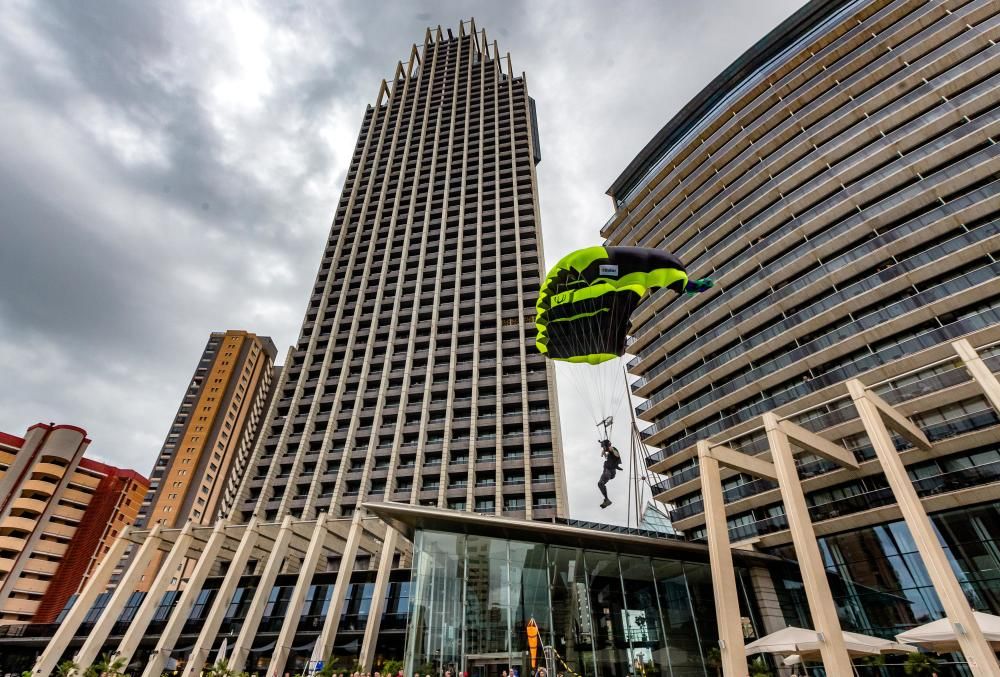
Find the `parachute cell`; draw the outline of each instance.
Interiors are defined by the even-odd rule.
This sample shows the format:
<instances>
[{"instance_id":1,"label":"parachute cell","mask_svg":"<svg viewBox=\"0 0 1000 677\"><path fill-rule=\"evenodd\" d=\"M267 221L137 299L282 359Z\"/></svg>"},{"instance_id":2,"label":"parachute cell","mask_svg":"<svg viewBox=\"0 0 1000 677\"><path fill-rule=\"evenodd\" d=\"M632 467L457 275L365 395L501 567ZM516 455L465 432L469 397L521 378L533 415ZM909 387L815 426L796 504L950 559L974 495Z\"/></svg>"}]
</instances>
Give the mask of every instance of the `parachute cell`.
<instances>
[{"instance_id":1,"label":"parachute cell","mask_svg":"<svg viewBox=\"0 0 1000 677\"><path fill-rule=\"evenodd\" d=\"M576 251L561 259L549 273L542 285L536 305L536 344L540 352L553 359L580 363L599 364L623 354L631 315L644 295L652 289L666 287L679 292L701 292L711 287L711 280L689 281L683 263L673 255L659 249L635 247L606 247L596 246Z\"/></svg>"}]
</instances>

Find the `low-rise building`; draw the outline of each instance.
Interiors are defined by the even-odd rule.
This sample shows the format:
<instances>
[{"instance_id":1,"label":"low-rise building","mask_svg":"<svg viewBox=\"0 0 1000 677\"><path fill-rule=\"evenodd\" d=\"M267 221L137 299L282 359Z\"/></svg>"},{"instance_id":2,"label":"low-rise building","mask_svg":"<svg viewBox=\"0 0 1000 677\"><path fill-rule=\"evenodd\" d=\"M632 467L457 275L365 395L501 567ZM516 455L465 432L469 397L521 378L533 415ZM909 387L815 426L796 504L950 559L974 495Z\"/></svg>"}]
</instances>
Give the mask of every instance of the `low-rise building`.
<instances>
[{"instance_id":1,"label":"low-rise building","mask_svg":"<svg viewBox=\"0 0 1000 677\"><path fill-rule=\"evenodd\" d=\"M136 471L117 468L83 456L90 442L84 430L75 426L38 423L22 437L0 432L0 623L45 623L54 621L69 598L83 586L124 526L134 523L149 481Z\"/></svg>"}]
</instances>

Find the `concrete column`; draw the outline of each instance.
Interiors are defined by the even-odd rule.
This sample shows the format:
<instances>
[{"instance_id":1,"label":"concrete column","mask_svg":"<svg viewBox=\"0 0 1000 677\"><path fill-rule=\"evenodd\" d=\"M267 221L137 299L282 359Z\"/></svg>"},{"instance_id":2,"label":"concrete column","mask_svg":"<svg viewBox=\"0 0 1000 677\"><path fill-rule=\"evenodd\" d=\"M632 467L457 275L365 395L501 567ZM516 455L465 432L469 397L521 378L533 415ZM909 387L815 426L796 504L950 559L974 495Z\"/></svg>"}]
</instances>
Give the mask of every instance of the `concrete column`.
<instances>
[{"instance_id":1,"label":"concrete column","mask_svg":"<svg viewBox=\"0 0 1000 677\"><path fill-rule=\"evenodd\" d=\"M787 627L771 574L765 567L754 566L749 569L751 586L760 612L765 634L769 634Z\"/></svg>"},{"instance_id":2,"label":"concrete column","mask_svg":"<svg viewBox=\"0 0 1000 677\"><path fill-rule=\"evenodd\" d=\"M220 587L186 665L182 677L193 677L200 674L205 665L215 639L231 600L259 538L257 518L252 518L246 527L242 538Z\"/></svg>"},{"instance_id":3,"label":"concrete column","mask_svg":"<svg viewBox=\"0 0 1000 677\"><path fill-rule=\"evenodd\" d=\"M206 579L215 563L218 555L227 540L225 530L229 523L225 518L217 522L176 604L142 674L142 677L160 677L165 667L166 661L186 622Z\"/></svg>"},{"instance_id":4,"label":"concrete column","mask_svg":"<svg viewBox=\"0 0 1000 677\"><path fill-rule=\"evenodd\" d=\"M84 587L73 605L34 665L32 672L33 677L48 677L57 666L63 654L69 645L86 615L109 581L119 561L126 551L130 543L127 537L132 527L126 526L122 530L118 538L113 542L109 551Z\"/></svg>"},{"instance_id":5,"label":"concrete column","mask_svg":"<svg viewBox=\"0 0 1000 677\"><path fill-rule=\"evenodd\" d=\"M193 540L194 523L188 520L163 562L139 609L130 624L115 653L129 661L143 637L163 595L167 591L174 573L187 556Z\"/></svg>"},{"instance_id":6,"label":"concrete column","mask_svg":"<svg viewBox=\"0 0 1000 677\"><path fill-rule=\"evenodd\" d=\"M282 672L294 640L307 592L321 556L325 550L324 545L329 534L326 526L327 512L319 515L304 558L286 613L267 671L268 677L278 677Z\"/></svg>"},{"instance_id":7,"label":"concrete column","mask_svg":"<svg viewBox=\"0 0 1000 677\"><path fill-rule=\"evenodd\" d=\"M841 627L799 477L796 468L789 438L780 427L778 417L770 412L762 416L795 551L802 576L806 595L815 630L823 635L820 644L821 656L827 675L853 675L853 666L845 644Z\"/></svg>"},{"instance_id":8,"label":"concrete column","mask_svg":"<svg viewBox=\"0 0 1000 677\"><path fill-rule=\"evenodd\" d=\"M138 550L132 566L123 573L122 578L113 592L107 606L102 613L75 658L75 662L84 669L89 666L98 658L101 649L129 598L136 589L148 563L159 551L159 547L162 541L160 524L156 524ZM117 564L119 558L114 558L113 565Z\"/></svg>"},{"instance_id":9,"label":"concrete column","mask_svg":"<svg viewBox=\"0 0 1000 677\"><path fill-rule=\"evenodd\" d=\"M283 520L276 539L271 548L271 554L266 563L252 602L237 639L232 648L228 666L237 674L242 672L263 616L264 610L278 574L279 574L285 559L286 552L293 536L292 519L290 515L286 515Z\"/></svg>"},{"instance_id":10,"label":"concrete column","mask_svg":"<svg viewBox=\"0 0 1000 677\"><path fill-rule=\"evenodd\" d=\"M873 446L880 464L946 614L956 631L958 642L972 672L977 677L1000 677L1000 666L976 621L971 608L950 565L931 522L920 501L892 440L883 417L889 413L881 410L890 407L868 391L859 380L850 380L847 385L867 434Z\"/></svg>"},{"instance_id":11,"label":"concrete column","mask_svg":"<svg viewBox=\"0 0 1000 677\"><path fill-rule=\"evenodd\" d=\"M714 597L716 609L723 677L745 677L748 673L744 645L738 593L723 496L719 462L710 455L710 444L706 441L698 441L697 446L700 471L700 477Z\"/></svg>"},{"instance_id":12,"label":"concrete column","mask_svg":"<svg viewBox=\"0 0 1000 677\"><path fill-rule=\"evenodd\" d=\"M1000 383L995 375L985 364L976 351L966 339L961 339L952 343L954 350L962 360L966 368L981 389L995 411L1000 415Z\"/></svg>"},{"instance_id":13,"label":"concrete column","mask_svg":"<svg viewBox=\"0 0 1000 677\"><path fill-rule=\"evenodd\" d=\"M359 510L355 514L343 551L326 620L316 644L317 655L327 658L331 654L346 600L346 596L358 549L363 531L363 526Z\"/></svg>"},{"instance_id":14,"label":"concrete column","mask_svg":"<svg viewBox=\"0 0 1000 677\"><path fill-rule=\"evenodd\" d=\"M388 590L396 546L399 535L395 529L387 526L385 537L383 543L379 566L360 654L359 661L362 665L365 672L372 672L372 664L382 617L386 604L386 597Z\"/></svg>"}]
</instances>

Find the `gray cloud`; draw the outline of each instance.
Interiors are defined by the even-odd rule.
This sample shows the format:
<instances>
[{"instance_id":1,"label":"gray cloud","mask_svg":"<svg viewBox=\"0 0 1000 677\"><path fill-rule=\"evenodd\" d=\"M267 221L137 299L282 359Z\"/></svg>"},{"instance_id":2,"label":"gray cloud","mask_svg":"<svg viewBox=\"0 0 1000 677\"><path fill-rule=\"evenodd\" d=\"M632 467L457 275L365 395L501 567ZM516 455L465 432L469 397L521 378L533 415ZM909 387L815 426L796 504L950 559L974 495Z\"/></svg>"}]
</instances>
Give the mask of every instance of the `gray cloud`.
<instances>
[{"instance_id":1,"label":"gray cloud","mask_svg":"<svg viewBox=\"0 0 1000 677\"><path fill-rule=\"evenodd\" d=\"M539 169L546 260L599 240L598 229L612 211L604 189L662 124L732 60L797 7L797 0L767 2L520 2L236 3L33 2L17 0L0 5L0 370L0 430L18 433L39 419L79 424L91 432L93 452L113 463L148 471L208 332L240 327L273 337L282 352L296 336L365 106L429 23L453 28L470 14L513 55L515 70L528 72L529 89L537 101L544 160ZM617 505L605 512L597 510L595 436L583 425L564 428L573 515L624 522L625 478L617 480ZM563 421L593 418L573 376L559 369ZM625 425L620 424L618 443L625 447ZM617 416L628 417L622 397Z\"/></svg>"}]
</instances>

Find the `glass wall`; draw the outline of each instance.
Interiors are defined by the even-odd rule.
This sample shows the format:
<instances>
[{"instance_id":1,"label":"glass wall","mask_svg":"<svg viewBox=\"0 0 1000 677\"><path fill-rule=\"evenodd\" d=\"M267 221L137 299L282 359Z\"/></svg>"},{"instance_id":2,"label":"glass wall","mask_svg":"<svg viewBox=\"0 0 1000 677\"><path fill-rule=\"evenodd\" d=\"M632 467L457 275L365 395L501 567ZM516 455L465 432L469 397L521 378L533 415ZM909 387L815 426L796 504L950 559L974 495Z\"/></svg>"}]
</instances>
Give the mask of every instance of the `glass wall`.
<instances>
[{"instance_id":1,"label":"glass wall","mask_svg":"<svg viewBox=\"0 0 1000 677\"><path fill-rule=\"evenodd\" d=\"M819 538L820 548L829 572L840 617L846 628L890 638L903 630L944 617L944 612L905 522L897 521ZM951 565L974 609L1000 615L1000 502L930 515ZM792 555L791 548L784 548L777 554Z\"/></svg>"},{"instance_id":2,"label":"glass wall","mask_svg":"<svg viewBox=\"0 0 1000 677\"><path fill-rule=\"evenodd\" d=\"M504 673L529 677L544 667L551 676L574 673L584 677L635 675L639 677L703 677L716 674L713 666L705 667L709 651L718 644L709 565L580 548L572 548L479 536L427 531L415 533L405 674L469 673L470 677L498 677Z\"/></svg>"}]
</instances>

